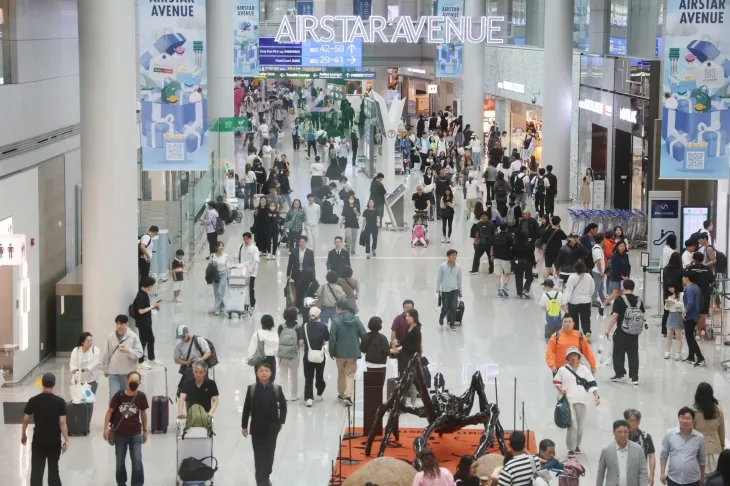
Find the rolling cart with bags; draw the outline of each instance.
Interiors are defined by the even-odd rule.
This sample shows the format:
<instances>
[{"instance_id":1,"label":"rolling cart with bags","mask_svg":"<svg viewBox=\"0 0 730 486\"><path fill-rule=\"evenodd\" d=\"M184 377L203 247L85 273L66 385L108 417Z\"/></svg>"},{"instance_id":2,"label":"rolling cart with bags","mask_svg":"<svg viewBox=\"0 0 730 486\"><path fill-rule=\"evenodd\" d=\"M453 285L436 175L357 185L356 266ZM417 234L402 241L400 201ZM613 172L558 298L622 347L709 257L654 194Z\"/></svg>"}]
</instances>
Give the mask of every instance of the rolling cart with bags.
<instances>
[{"instance_id":1,"label":"rolling cart with bags","mask_svg":"<svg viewBox=\"0 0 730 486\"><path fill-rule=\"evenodd\" d=\"M250 272L247 264L237 263L228 270L228 295L226 299L226 309L230 320L235 313L239 317L244 317L251 314L250 303L249 284Z\"/></svg>"},{"instance_id":2,"label":"rolling cart with bags","mask_svg":"<svg viewBox=\"0 0 730 486\"><path fill-rule=\"evenodd\" d=\"M206 427L190 427L182 437L185 425L185 420L177 419L176 452L176 480L178 486L212 486L214 482L213 476L218 468L217 460L213 456L213 436L209 436ZM211 417L211 425L213 420Z\"/></svg>"}]
</instances>

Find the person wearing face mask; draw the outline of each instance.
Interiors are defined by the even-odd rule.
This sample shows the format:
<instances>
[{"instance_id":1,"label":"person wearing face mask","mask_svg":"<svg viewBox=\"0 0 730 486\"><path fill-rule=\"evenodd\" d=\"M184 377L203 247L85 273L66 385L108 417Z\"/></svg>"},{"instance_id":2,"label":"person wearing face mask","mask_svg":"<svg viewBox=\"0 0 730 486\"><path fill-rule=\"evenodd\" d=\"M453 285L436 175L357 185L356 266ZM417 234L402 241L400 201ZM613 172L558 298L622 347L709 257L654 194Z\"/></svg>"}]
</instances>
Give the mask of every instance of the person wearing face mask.
<instances>
[{"instance_id":1,"label":"person wearing face mask","mask_svg":"<svg viewBox=\"0 0 730 486\"><path fill-rule=\"evenodd\" d=\"M144 471L142 457L142 444L146 443L147 439L148 420L147 411L149 407L146 395L138 389L142 378L138 372L134 371L128 374L126 388L113 396L110 402L104 421L103 435L106 441L110 441L110 433L113 433L116 458L116 484L121 485L127 485L126 455L129 448L132 467L131 484L135 486L142 486L144 482Z\"/></svg>"},{"instance_id":2,"label":"person wearing face mask","mask_svg":"<svg viewBox=\"0 0 730 486\"><path fill-rule=\"evenodd\" d=\"M343 207L340 222L340 227L344 227L346 236L345 240L351 254L355 255L358 243L359 219L361 215L359 202L353 193L350 193Z\"/></svg>"}]
</instances>

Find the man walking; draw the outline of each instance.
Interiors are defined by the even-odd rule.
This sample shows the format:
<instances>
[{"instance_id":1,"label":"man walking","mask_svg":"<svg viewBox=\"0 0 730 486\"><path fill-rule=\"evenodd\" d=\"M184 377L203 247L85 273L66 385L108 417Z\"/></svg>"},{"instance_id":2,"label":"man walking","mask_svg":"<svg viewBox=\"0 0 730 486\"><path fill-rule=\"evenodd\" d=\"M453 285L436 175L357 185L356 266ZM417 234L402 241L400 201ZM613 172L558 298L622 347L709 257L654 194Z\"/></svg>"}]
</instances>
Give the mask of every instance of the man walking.
<instances>
[{"instance_id":1,"label":"man walking","mask_svg":"<svg viewBox=\"0 0 730 486\"><path fill-rule=\"evenodd\" d=\"M159 234L159 228L153 224L149 229L140 239L138 245L138 251L139 255L138 262L138 266L140 281L145 277L148 277L150 272L150 266L153 244L152 239Z\"/></svg>"},{"instance_id":2,"label":"man walking","mask_svg":"<svg viewBox=\"0 0 730 486\"><path fill-rule=\"evenodd\" d=\"M629 426L629 439L633 442L641 446L648 463L649 477L649 486L653 486L654 482L655 464L655 448L651 435L645 432L640 429L641 417L641 412L635 409L626 409L623 415Z\"/></svg>"},{"instance_id":3,"label":"man walking","mask_svg":"<svg viewBox=\"0 0 730 486\"><path fill-rule=\"evenodd\" d=\"M340 277L342 276L344 267L350 267L350 256L348 251L343 249L343 244L342 237L336 236L334 240L335 248L329 251L326 263L327 271L334 271ZM356 242L351 242L352 248L358 243Z\"/></svg>"},{"instance_id":4,"label":"man walking","mask_svg":"<svg viewBox=\"0 0 730 486\"><path fill-rule=\"evenodd\" d=\"M247 265L249 272L249 298L251 310L255 307L256 302L255 295L255 281L259 270L260 254L259 250L254 243L253 236L250 232L243 233L243 243L239 249L238 256L239 263ZM293 248L295 242L290 242L290 248ZM246 305L244 311L248 311L250 306Z\"/></svg>"},{"instance_id":5,"label":"man walking","mask_svg":"<svg viewBox=\"0 0 730 486\"><path fill-rule=\"evenodd\" d=\"M624 420L618 420L613 423L613 432L615 440L602 450L599 461L596 486L646 486L649 482L646 459L641 446L629 440L629 424Z\"/></svg>"},{"instance_id":6,"label":"man walking","mask_svg":"<svg viewBox=\"0 0 730 486\"><path fill-rule=\"evenodd\" d=\"M486 253L490 263L490 267L493 267L491 249L496 231L496 227L492 221L488 219L488 215L486 211L480 215L480 221L473 225L471 231L471 236L473 240L474 252L472 267L470 275L478 275L479 271L481 257Z\"/></svg>"},{"instance_id":7,"label":"man walking","mask_svg":"<svg viewBox=\"0 0 730 486\"><path fill-rule=\"evenodd\" d=\"M307 197L308 204L304 206L305 220L303 228L306 238L306 247L313 251L316 246L316 240L318 232L318 225L320 220L321 212L320 206L316 204L314 195L310 193Z\"/></svg>"},{"instance_id":8,"label":"man walking","mask_svg":"<svg viewBox=\"0 0 730 486\"><path fill-rule=\"evenodd\" d=\"M370 195L369 199L373 200L378 215L382 221L384 213L384 209L386 198L386 190L382 182L385 176L381 173L378 173L371 183L370 190Z\"/></svg>"},{"instance_id":9,"label":"man walking","mask_svg":"<svg viewBox=\"0 0 730 486\"><path fill-rule=\"evenodd\" d=\"M694 363L696 367L706 366L706 361L696 340L696 328L701 316L702 305L703 297L700 289L696 282L699 278L697 273L685 269L682 277L682 281L684 286L683 302L684 306L683 311L685 336L687 341L688 349L688 356L684 361L687 363Z\"/></svg>"},{"instance_id":10,"label":"man walking","mask_svg":"<svg viewBox=\"0 0 730 486\"><path fill-rule=\"evenodd\" d=\"M591 255L593 263L591 274L594 280L595 287L595 291L592 298L593 302L592 305L598 308L599 315L603 316L604 310L602 304L606 299L604 280L604 276L606 272L605 254L603 250L604 240L604 235L599 233L594 236L594 243L591 250Z\"/></svg>"},{"instance_id":11,"label":"man walking","mask_svg":"<svg viewBox=\"0 0 730 486\"><path fill-rule=\"evenodd\" d=\"M163 363L155 359L155 338L152 327L152 311L159 310L159 300L154 304L151 303L150 295L156 282L154 278L149 276L142 279L139 290L132 305L135 315L136 326L139 332L139 336L143 351L147 352L147 360L144 355L139 358L139 365L142 369L149 370L152 368L151 364L161 365Z\"/></svg>"},{"instance_id":12,"label":"man walking","mask_svg":"<svg viewBox=\"0 0 730 486\"><path fill-rule=\"evenodd\" d=\"M553 167L551 164L546 167L547 172L546 177L549 182L549 185L547 185L545 193L545 213L549 216L554 216L554 211L555 199L557 195L558 190L557 185L557 177L552 173Z\"/></svg>"},{"instance_id":13,"label":"man walking","mask_svg":"<svg viewBox=\"0 0 730 486\"><path fill-rule=\"evenodd\" d=\"M678 426L668 429L663 439L660 457L660 482L666 486L698 486L703 483L705 472L705 451L704 436L694 429L695 411L685 406L678 411ZM669 461L669 466L667 469L667 461Z\"/></svg>"},{"instance_id":14,"label":"man walking","mask_svg":"<svg viewBox=\"0 0 730 486\"><path fill-rule=\"evenodd\" d=\"M42 486L45 467L48 462L48 486L61 486L58 463L61 455L67 451L69 444L68 432L66 420L66 404L63 398L56 396L53 392L56 381L55 375L51 373L45 373L41 380L42 392L28 400L24 410L24 415L22 425L21 442L24 447L27 443L27 429L31 417L33 417L34 429L32 447L30 486Z\"/></svg>"},{"instance_id":15,"label":"man walking","mask_svg":"<svg viewBox=\"0 0 730 486\"><path fill-rule=\"evenodd\" d=\"M606 332L606 338L610 339L610 333L615 324L616 330L613 335L613 366L615 374L610 380L612 382L621 383L625 382L626 372L624 365L625 360L627 356L629 367L629 378L635 387L639 386L638 374L639 370L639 345L638 340L640 332L635 333L633 322L639 317L637 310L641 313L642 318L645 311L643 303L639 297L633 294L636 285L631 279L623 280L623 295L614 301L611 315Z\"/></svg>"},{"instance_id":16,"label":"man walking","mask_svg":"<svg viewBox=\"0 0 730 486\"><path fill-rule=\"evenodd\" d=\"M278 434L286 421L287 411L287 405L282 388L271 381L271 366L268 362L264 361L256 365L257 383L248 386L242 414L242 434L245 439L249 436L249 426L252 439L252 444L254 455L256 486L271 486L269 478L272 470Z\"/></svg>"},{"instance_id":17,"label":"man walking","mask_svg":"<svg viewBox=\"0 0 730 486\"><path fill-rule=\"evenodd\" d=\"M461 268L456 264L456 260L458 252L454 249L447 250L447 262L442 263L439 268L436 285L436 295L441 297L441 310L439 320L439 324L443 327L444 317L448 316L448 322L452 331L456 331L455 326L456 312L459 298L462 297L462 275Z\"/></svg>"},{"instance_id":18,"label":"man walking","mask_svg":"<svg viewBox=\"0 0 730 486\"><path fill-rule=\"evenodd\" d=\"M109 379L109 400L120 391L125 389L127 385L127 377L129 373L135 371L139 359L143 357L144 352L138 335L128 328L128 316L119 314L115 319L115 331L108 336L106 344L103 349L100 365L104 371L104 375Z\"/></svg>"},{"instance_id":19,"label":"man walking","mask_svg":"<svg viewBox=\"0 0 730 486\"><path fill-rule=\"evenodd\" d=\"M336 359L338 374L338 398L347 406L353 406L354 379L357 367L357 361L361 358L360 344L361 338L367 334L364 326L358 317L352 314L352 310L347 303L338 301L336 305L337 316L332 319L330 331L329 348L331 358Z\"/></svg>"}]
</instances>

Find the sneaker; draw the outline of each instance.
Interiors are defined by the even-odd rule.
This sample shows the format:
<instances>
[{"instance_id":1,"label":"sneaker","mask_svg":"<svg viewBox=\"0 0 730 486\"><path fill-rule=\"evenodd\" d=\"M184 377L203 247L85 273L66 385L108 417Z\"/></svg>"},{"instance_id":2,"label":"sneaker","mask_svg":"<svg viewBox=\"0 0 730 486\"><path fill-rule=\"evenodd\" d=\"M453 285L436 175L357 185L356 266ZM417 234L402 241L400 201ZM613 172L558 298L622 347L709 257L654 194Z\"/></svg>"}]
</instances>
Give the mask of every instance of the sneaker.
<instances>
[{"instance_id":1,"label":"sneaker","mask_svg":"<svg viewBox=\"0 0 730 486\"><path fill-rule=\"evenodd\" d=\"M293 401L292 402L300 400L298 396L293 396L289 398L289 401Z\"/></svg>"},{"instance_id":2,"label":"sneaker","mask_svg":"<svg viewBox=\"0 0 730 486\"><path fill-rule=\"evenodd\" d=\"M469 275L477 275L479 274L478 270L477 272L472 271L468 272L471 274Z\"/></svg>"},{"instance_id":3,"label":"sneaker","mask_svg":"<svg viewBox=\"0 0 730 486\"><path fill-rule=\"evenodd\" d=\"M220 315L220 311L214 311L214 315L216 316Z\"/></svg>"},{"instance_id":4,"label":"sneaker","mask_svg":"<svg viewBox=\"0 0 730 486\"><path fill-rule=\"evenodd\" d=\"M343 397L342 401L345 405L345 406L349 407L353 406L353 403L351 398L349 397Z\"/></svg>"},{"instance_id":5,"label":"sneaker","mask_svg":"<svg viewBox=\"0 0 730 486\"><path fill-rule=\"evenodd\" d=\"M522 294L526 299L530 299L531 297L529 293L529 292L524 291L526 292L523 292Z\"/></svg>"},{"instance_id":6,"label":"sneaker","mask_svg":"<svg viewBox=\"0 0 730 486\"><path fill-rule=\"evenodd\" d=\"M523 294L517 294L516 296L517 298L522 299L524 298Z\"/></svg>"},{"instance_id":7,"label":"sneaker","mask_svg":"<svg viewBox=\"0 0 730 486\"><path fill-rule=\"evenodd\" d=\"M664 353L664 359L666 360L670 359L671 355L670 356L670 351L669 353L668 351Z\"/></svg>"},{"instance_id":8,"label":"sneaker","mask_svg":"<svg viewBox=\"0 0 730 486\"><path fill-rule=\"evenodd\" d=\"M367 259L371 259L371 254L369 253L367 253L366 256Z\"/></svg>"},{"instance_id":9,"label":"sneaker","mask_svg":"<svg viewBox=\"0 0 730 486\"><path fill-rule=\"evenodd\" d=\"M322 401L323 399L322 395L317 395L315 398L316 401Z\"/></svg>"},{"instance_id":10,"label":"sneaker","mask_svg":"<svg viewBox=\"0 0 730 486\"><path fill-rule=\"evenodd\" d=\"M352 254L350 255L355 255L356 253L354 249L352 249L350 253Z\"/></svg>"},{"instance_id":11,"label":"sneaker","mask_svg":"<svg viewBox=\"0 0 730 486\"><path fill-rule=\"evenodd\" d=\"M344 399L344 395L339 395L338 393L338 400L342 400Z\"/></svg>"},{"instance_id":12,"label":"sneaker","mask_svg":"<svg viewBox=\"0 0 730 486\"><path fill-rule=\"evenodd\" d=\"M154 359L149 362L153 365L162 366L164 366L164 364L161 360Z\"/></svg>"},{"instance_id":13,"label":"sneaker","mask_svg":"<svg viewBox=\"0 0 730 486\"><path fill-rule=\"evenodd\" d=\"M311 399L307 399L305 403L306 405L306 407L312 407L313 403L313 400Z\"/></svg>"},{"instance_id":14,"label":"sneaker","mask_svg":"<svg viewBox=\"0 0 730 486\"><path fill-rule=\"evenodd\" d=\"M694 367L703 367L707 366L706 360L702 359L703 360L697 360L697 361L694 365Z\"/></svg>"},{"instance_id":15,"label":"sneaker","mask_svg":"<svg viewBox=\"0 0 730 486\"><path fill-rule=\"evenodd\" d=\"M453 325L450 326L452 332L456 332L456 327Z\"/></svg>"},{"instance_id":16,"label":"sneaker","mask_svg":"<svg viewBox=\"0 0 730 486\"><path fill-rule=\"evenodd\" d=\"M502 287L501 290L504 296L507 297L509 296L509 291L507 287L505 286L506 287Z\"/></svg>"},{"instance_id":17,"label":"sneaker","mask_svg":"<svg viewBox=\"0 0 730 486\"><path fill-rule=\"evenodd\" d=\"M615 376L609 379L611 380L608 381L615 383L625 383L626 381L626 377L624 376Z\"/></svg>"},{"instance_id":18,"label":"sneaker","mask_svg":"<svg viewBox=\"0 0 730 486\"><path fill-rule=\"evenodd\" d=\"M688 357L681 361L687 364L693 364L697 361L695 359L688 356Z\"/></svg>"},{"instance_id":19,"label":"sneaker","mask_svg":"<svg viewBox=\"0 0 730 486\"><path fill-rule=\"evenodd\" d=\"M152 367L146 360L145 362L139 363L137 367L139 368L137 369L150 370L152 369Z\"/></svg>"},{"instance_id":20,"label":"sneaker","mask_svg":"<svg viewBox=\"0 0 730 486\"><path fill-rule=\"evenodd\" d=\"M636 380L631 380L631 382L634 387L638 387L639 385L639 381L638 379Z\"/></svg>"},{"instance_id":21,"label":"sneaker","mask_svg":"<svg viewBox=\"0 0 730 486\"><path fill-rule=\"evenodd\" d=\"M576 455L577 454L582 454L582 449L581 451L580 447L576 447L574 451Z\"/></svg>"},{"instance_id":22,"label":"sneaker","mask_svg":"<svg viewBox=\"0 0 730 486\"><path fill-rule=\"evenodd\" d=\"M599 306L598 309L598 313L600 316L604 316L604 308L601 306Z\"/></svg>"},{"instance_id":23,"label":"sneaker","mask_svg":"<svg viewBox=\"0 0 730 486\"><path fill-rule=\"evenodd\" d=\"M675 361L681 361L681 353L677 352L675 355Z\"/></svg>"},{"instance_id":24,"label":"sneaker","mask_svg":"<svg viewBox=\"0 0 730 486\"><path fill-rule=\"evenodd\" d=\"M447 241L447 240L446 238L442 238L441 242L444 243L448 242Z\"/></svg>"},{"instance_id":25,"label":"sneaker","mask_svg":"<svg viewBox=\"0 0 730 486\"><path fill-rule=\"evenodd\" d=\"M374 257L376 256L376 252L374 249L372 252L372 256Z\"/></svg>"},{"instance_id":26,"label":"sneaker","mask_svg":"<svg viewBox=\"0 0 730 486\"><path fill-rule=\"evenodd\" d=\"M450 238L446 238L446 242L448 243L452 242L450 240Z\"/></svg>"},{"instance_id":27,"label":"sneaker","mask_svg":"<svg viewBox=\"0 0 730 486\"><path fill-rule=\"evenodd\" d=\"M570 458L574 458L576 454L575 451L571 450L569 450L568 453L568 457Z\"/></svg>"}]
</instances>

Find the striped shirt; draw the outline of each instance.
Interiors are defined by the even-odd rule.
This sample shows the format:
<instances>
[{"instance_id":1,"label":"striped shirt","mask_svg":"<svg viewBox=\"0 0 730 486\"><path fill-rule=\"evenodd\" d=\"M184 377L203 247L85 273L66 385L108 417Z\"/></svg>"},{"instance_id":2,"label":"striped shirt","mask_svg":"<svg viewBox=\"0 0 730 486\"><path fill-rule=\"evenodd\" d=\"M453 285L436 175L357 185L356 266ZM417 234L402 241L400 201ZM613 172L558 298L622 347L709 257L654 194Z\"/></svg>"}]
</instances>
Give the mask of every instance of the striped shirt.
<instances>
[{"instance_id":1,"label":"striped shirt","mask_svg":"<svg viewBox=\"0 0 730 486\"><path fill-rule=\"evenodd\" d=\"M539 471L540 467L539 459L535 456L528 454L522 454L515 457L506 464L500 473L498 483L499 486L529 486L533 483L534 473L533 468L530 462L533 461L535 466L535 471Z\"/></svg>"}]
</instances>

